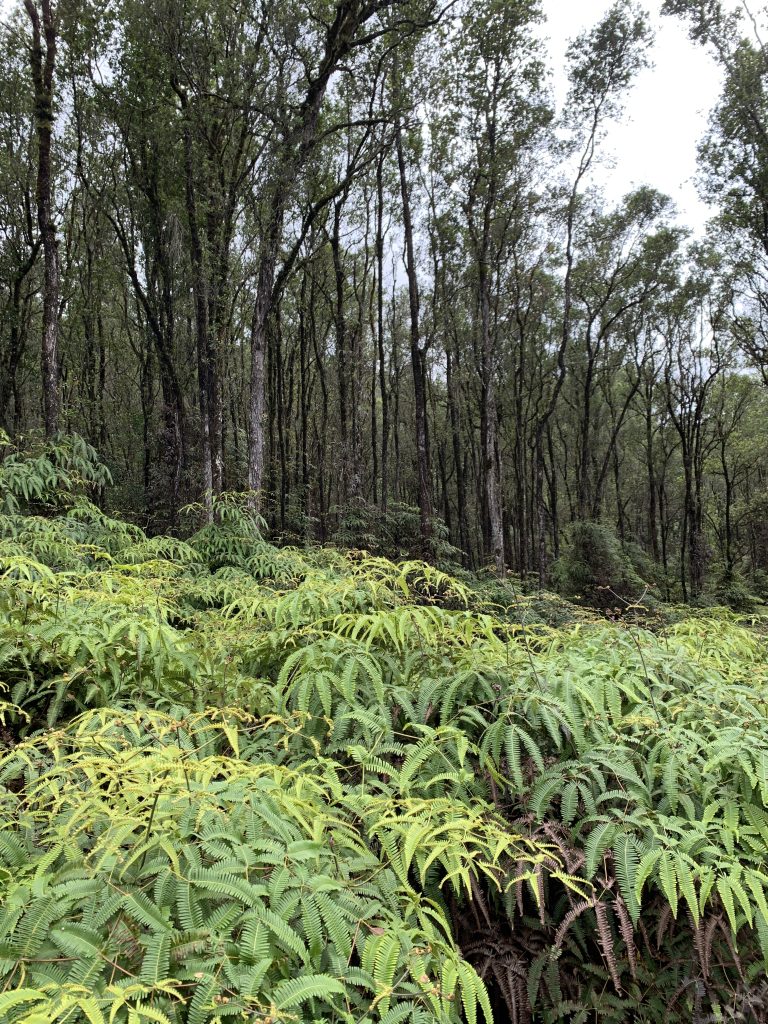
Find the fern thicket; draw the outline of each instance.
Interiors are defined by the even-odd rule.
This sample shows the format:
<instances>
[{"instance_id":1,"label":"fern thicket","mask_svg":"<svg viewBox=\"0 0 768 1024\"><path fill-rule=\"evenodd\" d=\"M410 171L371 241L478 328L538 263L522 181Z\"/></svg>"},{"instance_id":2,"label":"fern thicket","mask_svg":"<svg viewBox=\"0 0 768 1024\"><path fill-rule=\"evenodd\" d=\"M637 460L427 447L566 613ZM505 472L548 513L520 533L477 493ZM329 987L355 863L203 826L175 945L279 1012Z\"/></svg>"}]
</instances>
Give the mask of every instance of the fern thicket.
<instances>
[{"instance_id":1,"label":"fern thicket","mask_svg":"<svg viewBox=\"0 0 768 1024\"><path fill-rule=\"evenodd\" d=\"M184 539L146 537L138 527L106 516L84 494L101 479L85 448L57 455L54 447L28 460L15 456L0 465L0 680L0 802L0 1019L11 1024L53 1022L196 1024L230 1020L382 1022L474 1021L492 1015L519 1021L761 1019L762 980L768 963L768 669L764 623L726 615L690 618L654 632L587 618L556 628L537 621L534 597L500 609L482 599L489 591L418 562L394 563L362 553L272 547L245 499L220 498L213 519Z\"/></svg>"}]
</instances>

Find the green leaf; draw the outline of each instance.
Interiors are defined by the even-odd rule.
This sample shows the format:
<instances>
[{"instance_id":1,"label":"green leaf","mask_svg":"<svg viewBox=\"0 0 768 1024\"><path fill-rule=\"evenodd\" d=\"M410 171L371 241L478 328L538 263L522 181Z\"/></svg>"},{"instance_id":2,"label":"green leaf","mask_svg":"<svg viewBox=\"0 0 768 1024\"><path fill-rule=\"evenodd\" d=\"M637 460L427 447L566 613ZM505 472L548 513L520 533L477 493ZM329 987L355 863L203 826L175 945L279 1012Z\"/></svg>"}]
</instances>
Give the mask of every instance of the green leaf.
<instances>
[{"instance_id":1,"label":"green leaf","mask_svg":"<svg viewBox=\"0 0 768 1024\"><path fill-rule=\"evenodd\" d=\"M669 852L664 851L661 856L658 866L658 875L661 888L667 900L672 911L673 917L677 918L678 902L678 889L677 878L674 859Z\"/></svg>"},{"instance_id":2,"label":"green leaf","mask_svg":"<svg viewBox=\"0 0 768 1024\"><path fill-rule=\"evenodd\" d=\"M632 921L636 927L640 917L640 904L637 892L637 887L640 865L640 861L634 840L631 836L625 834L618 837L613 844L613 849L615 869L620 891Z\"/></svg>"},{"instance_id":3,"label":"green leaf","mask_svg":"<svg viewBox=\"0 0 768 1024\"><path fill-rule=\"evenodd\" d=\"M610 846L616 831L616 826L611 822L599 822L590 831L584 846L586 860L585 865L585 873L588 879L592 879L605 852Z\"/></svg>"},{"instance_id":4,"label":"green leaf","mask_svg":"<svg viewBox=\"0 0 768 1024\"><path fill-rule=\"evenodd\" d=\"M276 987L273 994L273 1001L279 1010L287 1010L313 999L329 1000L332 995L343 995L345 991L344 985L337 979L325 974L309 974L298 978L281 981Z\"/></svg>"},{"instance_id":5,"label":"green leaf","mask_svg":"<svg viewBox=\"0 0 768 1024\"><path fill-rule=\"evenodd\" d=\"M637 872L635 887L635 892L638 902L641 902L642 891L646 882L651 875L662 854L662 850L657 848L651 850L642 857Z\"/></svg>"}]
</instances>

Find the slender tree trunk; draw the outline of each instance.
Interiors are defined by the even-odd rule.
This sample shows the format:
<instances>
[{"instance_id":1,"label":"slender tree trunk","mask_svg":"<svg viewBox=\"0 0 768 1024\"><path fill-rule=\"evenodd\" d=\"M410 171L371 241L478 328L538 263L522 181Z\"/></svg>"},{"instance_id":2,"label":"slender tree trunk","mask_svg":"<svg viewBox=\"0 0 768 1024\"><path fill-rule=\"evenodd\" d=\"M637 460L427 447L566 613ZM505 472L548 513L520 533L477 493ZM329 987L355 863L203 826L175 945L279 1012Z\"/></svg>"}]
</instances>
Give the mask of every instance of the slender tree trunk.
<instances>
[{"instance_id":1,"label":"slender tree trunk","mask_svg":"<svg viewBox=\"0 0 768 1024\"><path fill-rule=\"evenodd\" d=\"M665 582L665 600L670 601L669 568L669 526L668 507L664 474L658 482L658 502L659 518L660 550Z\"/></svg>"},{"instance_id":2,"label":"slender tree trunk","mask_svg":"<svg viewBox=\"0 0 768 1024\"><path fill-rule=\"evenodd\" d=\"M212 501L214 481L211 435L211 411L212 375L215 369L211 364L211 344L209 332L209 292L205 264L204 252L199 229L192 136L189 120L189 107L186 92L175 82L174 88L180 100L184 120L183 135L185 177L185 200L189 231L195 313L195 328L197 357L203 496L209 523L213 518L213 505Z\"/></svg>"},{"instance_id":3,"label":"slender tree trunk","mask_svg":"<svg viewBox=\"0 0 768 1024\"><path fill-rule=\"evenodd\" d=\"M622 498L621 477L621 470L618 446L614 446L612 450L613 456L614 485L617 510L617 525L619 537L623 543L626 539L625 508ZM593 517L597 518L596 513Z\"/></svg>"},{"instance_id":4,"label":"slender tree trunk","mask_svg":"<svg viewBox=\"0 0 768 1024\"><path fill-rule=\"evenodd\" d=\"M99 450L104 453L108 435L105 405L106 382L107 374L107 351L103 318L100 311L97 317L98 356L98 386L97 407L98 441Z\"/></svg>"},{"instance_id":5,"label":"slender tree trunk","mask_svg":"<svg viewBox=\"0 0 768 1024\"><path fill-rule=\"evenodd\" d=\"M515 422L515 445L514 450L516 506L514 512L515 545L517 570L523 577L527 574L529 562L528 511L528 485L526 451L522 394L522 386L520 380L516 383ZM520 375L524 371L520 366ZM523 357L521 353L521 364L523 363ZM521 338L521 349L524 342Z\"/></svg>"},{"instance_id":6,"label":"slender tree trunk","mask_svg":"<svg viewBox=\"0 0 768 1024\"><path fill-rule=\"evenodd\" d=\"M541 420L537 425L535 440L535 475L534 480L536 513L537 511L536 528L537 564L540 588L544 587L546 581L548 568L546 535L547 519L547 512L544 494L544 487L545 475L543 441L544 425Z\"/></svg>"},{"instance_id":7,"label":"slender tree trunk","mask_svg":"<svg viewBox=\"0 0 768 1024\"><path fill-rule=\"evenodd\" d=\"M580 520L586 519L590 513L590 460L592 453L592 397L594 384L595 356L592 339L589 332L586 343L587 351L587 366L582 391L582 402L580 431L581 435L578 458L577 509L577 515Z\"/></svg>"},{"instance_id":8,"label":"slender tree trunk","mask_svg":"<svg viewBox=\"0 0 768 1024\"><path fill-rule=\"evenodd\" d=\"M653 413L649 394L646 399L645 421L646 439L646 466L648 478L648 529L650 538L651 550L654 561L658 562L660 557L658 533L657 512L657 488L654 458L654 446Z\"/></svg>"},{"instance_id":9,"label":"slender tree trunk","mask_svg":"<svg viewBox=\"0 0 768 1024\"><path fill-rule=\"evenodd\" d=\"M213 492L220 493L224 488L225 465L224 460L225 442L224 387L226 369L225 362L229 337L228 314L228 304L230 291L230 254L234 229L234 210L238 193L237 186L231 182L224 214L217 213L218 206L209 200L207 220L207 237L212 269L209 273L208 299L209 303L208 324L208 365L210 369L208 376L209 391L208 400Z\"/></svg>"},{"instance_id":10,"label":"slender tree trunk","mask_svg":"<svg viewBox=\"0 0 768 1024\"><path fill-rule=\"evenodd\" d=\"M432 498L427 427L425 347L420 343L419 296L409 189L402 140L402 128L398 117L396 128L396 145L401 191L405 240L406 264L409 292L410 344L414 389L417 461L422 554L426 557L431 553L432 522Z\"/></svg>"},{"instance_id":11,"label":"slender tree trunk","mask_svg":"<svg viewBox=\"0 0 768 1024\"><path fill-rule=\"evenodd\" d=\"M152 428L151 423L152 407L151 345L149 339L140 355L140 391L142 414L142 477L145 509L148 511L151 505L151 473L152 455L151 438Z\"/></svg>"},{"instance_id":12,"label":"slender tree trunk","mask_svg":"<svg viewBox=\"0 0 768 1024\"><path fill-rule=\"evenodd\" d=\"M707 557L707 546L704 530L703 483L703 455L701 451L701 439L699 435L701 427L700 420L696 429L697 433L694 452L693 475L692 527L691 534L691 579L694 596L699 597L703 589Z\"/></svg>"},{"instance_id":13,"label":"slender tree trunk","mask_svg":"<svg viewBox=\"0 0 768 1024\"><path fill-rule=\"evenodd\" d=\"M248 422L249 426L248 447L248 486L253 496L253 503L256 508L260 508L264 474L264 438L266 398L265 362L267 341L267 324L272 305L272 294L279 237L281 233L282 221L281 217L273 224L271 235L259 264L256 295L251 326L251 381Z\"/></svg>"},{"instance_id":14,"label":"slender tree trunk","mask_svg":"<svg viewBox=\"0 0 768 1024\"><path fill-rule=\"evenodd\" d=\"M384 158L383 148L377 163L376 178L377 196L376 250L377 270L377 330L379 385L381 408L381 508L386 513L389 495L389 399L384 337L384 276L383 272L384 240L383 222L384 212L383 174Z\"/></svg>"},{"instance_id":15,"label":"slender tree trunk","mask_svg":"<svg viewBox=\"0 0 768 1024\"><path fill-rule=\"evenodd\" d=\"M683 456L684 482L684 501L680 547L680 577L683 601L687 603L689 598L688 583L688 574L686 570L686 562L690 557L692 546L691 536L693 531L692 516L692 486L690 457L685 450Z\"/></svg>"},{"instance_id":16,"label":"slender tree trunk","mask_svg":"<svg viewBox=\"0 0 768 1024\"><path fill-rule=\"evenodd\" d=\"M336 359L339 400L339 423L342 454L341 477L342 498L344 502L362 498L361 448L358 413L359 393L357 388L358 360L357 328L348 322L346 306L347 282L341 247L341 219L344 199L340 198L334 206L333 229L330 239L334 275L335 293L334 321L336 336Z\"/></svg>"},{"instance_id":17,"label":"slender tree trunk","mask_svg":"<svg viewBox=\"0 0 768 1024\"><path fill-rule=\"evenodd\" d=\"M288 491L288 463L286 433L286 410L285 406L286 390L284 378L284 353L282 325L278 307L274 321L275 389L276 393L275 414L277 429L277 448L280 470L279 509L281 530L285 531Z\"/></svg>"},{"instance_id":18,"label":"slender tree trunk","mask_svg":"<svg viewBox=\"0 0 768 1024\"><path fill-rule=\"evenodd\" d=\"M49 0L41 0L42 22L35 0L23 0L32 26L32 45L30 53L30 63L35 92L35 118L38 146L38 161L36 195L38 225L44 253L43 324L41 358L45 436L52 437L58 430L60 410L59 357L58 352L59 274L58 245L53 211L51 155L54 116L53 109L53 86L56 52L56 36L55 13Z\"/></svg>"},{"instance_id":19,"label":"slender tree trunk","mask_svg":"<svg viewBox=\"0 0 768 1024\"><path fill-rule=\"evenodd\" d=\"M483 255L480 276L482 370L481 400L483 427L482 448L484 495L488 528L488 537L491 555L497 574L503 575L505 566L501 485L498 458L498 415L495 388L495 355L490 320L490 285Z\"/></svg>"},{"instance_id":20,"label":"slender tree trunk","mask_svg":"<svg viewBox=\"0 0 768 1024\"><path fill-rule=\"evenodd\" d=\"M454 464L456 477L456 491L457 495L459 546L462 550L466 561L471 559L468 525L465 470L462 457L461 429L459 408L454 387L453 368L453 360L450 348L446 348L446 385Z\"/></svg>"},{"instance_id":21,"label":"slender tree trunk","mask_svg":"<svg viewBox=\"0 0 768 1024\"><path fill-rule=\"evenodd\" d=\"M733 545L733 514L734 484L727 457L726 437L722 437L721 441L720 450L725 490L724 515L724 556L726 573L730 575L734 568Z\"/></svg>"},{"instance_id":22,"label":"slender tree trunk","mask_svg":"<svg viewBox=\"0 0 768 1024\"><path fill-rule=\"evenodd\" d=\"M557 473L552 434L551 424L547 425L547 448L549 456L550 472L548 481L549 485L549 503L552 540L552 548L555 559L559 558L560 550L560 528ZM546 463L544 467L546 472Z\"/></svg>"},{"instance_id":23,"label":"slender tree trunk","mask_svg":"<svg viewBox=\"0 0 768 1024\"><path fill-rule=\"evenodd\" d=\"M311 513L310 502L309 456L308 452L309 444L309 371L307 314L306 303L308 275L305 270L302 278L299 313L299 384L300 430L301 490L303 511L308 524Z\"/></svg>"},{"instance_id":24,"label":"slender tree trunk","mask_svg":"<svg viewBox=\"0 0 768 1024\"><path fill-rule=\"evenodd\" d=\"M8 352L0 382L0 426L8 426L8 408L12 396L17 395L17 374L26 344L26 333L24 319L22 296L23 283L34 264L40 242L35 242L28 259L13 277L10 288L9 321L9 343Z\"/></svg>"},{"instance_id":25,"label":"slender tree trunk","mask_svg":"<svg viewBox=\"0 0 768 1024\"><path fill-rule=\"evenodd\" d=\"M377 401L377 376L378 354L374 346L370 367L370 389L369 393L370 403L370 441L371 463L371 494L372 502L376 507L379 503L378 489L379 475L379 453L378 430ZM378 289L377 283L374 279L374 284L369 311L369 325L372 339L377 339L374 308Z\"/></svg>"}]
</instances>

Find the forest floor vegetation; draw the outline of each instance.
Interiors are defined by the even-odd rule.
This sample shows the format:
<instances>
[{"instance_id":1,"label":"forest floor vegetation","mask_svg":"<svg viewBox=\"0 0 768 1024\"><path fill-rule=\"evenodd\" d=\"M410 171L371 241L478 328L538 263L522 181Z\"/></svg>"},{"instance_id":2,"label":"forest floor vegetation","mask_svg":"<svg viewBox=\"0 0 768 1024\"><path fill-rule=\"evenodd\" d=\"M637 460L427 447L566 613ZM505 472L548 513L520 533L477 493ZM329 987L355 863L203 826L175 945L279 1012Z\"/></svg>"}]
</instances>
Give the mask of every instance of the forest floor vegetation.
<instances>
[{"instance_id":1,"label":"forest floor vegetation","mask_svg":"<svg viewBox=\"0 0 768 1024\"><path fill-rule=\"evenodd\" d=\"M768 618L722 610L611 619L547 594L501 600L514 585L348 550L277 548L264 539L259 520L234 496L218 499L215 518L186 539L146 536L138 527L105 514L81 492L104 481L87 448L73 443L56 457L12 458L0 466L0 713L0 1020L9 1024L191 1024L320 1021L366 1024L501 1021L643 1021L766 1020L768 945Z\"/></svg>"}]
</instances>

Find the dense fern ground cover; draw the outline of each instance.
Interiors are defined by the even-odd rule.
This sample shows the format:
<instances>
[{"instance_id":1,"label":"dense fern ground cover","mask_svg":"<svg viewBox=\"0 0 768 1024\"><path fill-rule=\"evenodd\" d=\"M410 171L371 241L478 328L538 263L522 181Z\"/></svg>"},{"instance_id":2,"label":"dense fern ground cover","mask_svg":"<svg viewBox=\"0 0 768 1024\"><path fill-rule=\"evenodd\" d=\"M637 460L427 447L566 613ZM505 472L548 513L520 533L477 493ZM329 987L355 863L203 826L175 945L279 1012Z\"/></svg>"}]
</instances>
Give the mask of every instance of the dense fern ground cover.
<instances>
[{"instance_id":1,"label":"dense fern ground cover","mask_svg":"<svg viewBox=\"0 0 768 1024\"><path fill-rule=\"evenodd\" d=\"M617 1021L766 1020L763 982L768 954L768 663L765 624L728 615L690 618L654 631L577 615L557 629L542 622L528 599L493 608L474 587L419 562L397 564L356 553L278 549L263 540L258 523L235 498L220 500L216 521L187 538L147 538L137 527L106 516L77 492L81 481L101 482L90 452L75 445L31 460L7 459L0 470L0 661L3 726L0 756L0 1020L9 1024L107 1024L330 1021L351 1024L452 1021Z\"/></svg>"}]
</instances>

